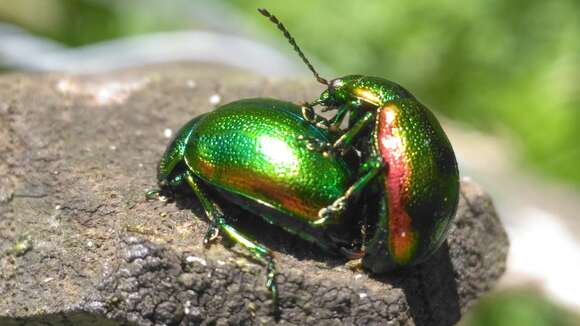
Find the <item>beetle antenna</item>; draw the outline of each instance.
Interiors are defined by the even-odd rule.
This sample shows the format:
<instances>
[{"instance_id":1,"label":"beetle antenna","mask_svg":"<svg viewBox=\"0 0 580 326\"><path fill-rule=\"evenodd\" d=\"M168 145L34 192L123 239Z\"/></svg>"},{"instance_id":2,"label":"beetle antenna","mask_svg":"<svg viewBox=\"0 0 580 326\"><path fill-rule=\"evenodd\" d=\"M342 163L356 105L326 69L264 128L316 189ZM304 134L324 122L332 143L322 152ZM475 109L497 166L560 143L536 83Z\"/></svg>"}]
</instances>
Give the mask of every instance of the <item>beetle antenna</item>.
<instances>
[{"instance_id":1,"label":"beetle antenna","mask_svg":"<svg viewBox=\"0 0 580 326\"><path fill-rule=\"evenodd\" d=\"M267 10L263 8L256 9L264 16L268 18L273 23L277 26L277 27L283 34L303 61L312 72L314 75L317 81L323 84L328 86L329 84L327 80L321 77L310 62L306 57L294 39L286 28L278 18L272 14Z\"/></svg>"}]
</instances>

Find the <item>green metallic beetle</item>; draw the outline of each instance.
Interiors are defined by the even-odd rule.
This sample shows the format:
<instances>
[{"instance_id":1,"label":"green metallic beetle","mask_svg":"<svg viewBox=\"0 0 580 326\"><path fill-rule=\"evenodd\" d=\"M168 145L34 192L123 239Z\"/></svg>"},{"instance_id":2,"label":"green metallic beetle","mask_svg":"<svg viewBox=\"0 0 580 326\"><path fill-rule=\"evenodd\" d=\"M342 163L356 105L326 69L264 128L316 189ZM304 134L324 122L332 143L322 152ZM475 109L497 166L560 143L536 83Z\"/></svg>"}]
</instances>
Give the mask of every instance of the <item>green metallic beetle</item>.
<instances>
[{"instance_id":1,"label":"green metallic beetle","mask_svg":"<svg viewBox=\"0 0 580 326\"><path fill-rule=\"evenodd\" d=\"M325 156L322 152L310 150L304 146L306 139L314 139L320 142L327 142L332 140L326 130L316 127L302 117L302 108L292 103L271 99L247 99L232 102L193 119L179 131L160 161L158 172L158 181L163 193L170 193L186 186L193 190L210 221L204 240L205 245L221 234L248 249L256 258L267 266L267 287L272 293L274 307L277 307L277 288L275 280L276 269L271 250L242 234L230 223L220 207L220 203L234 203L293 234L319 246L330 253L341 254L343 245L351 243L353 236L357 231L348 213L332 220L322 219L318 215L320 210L331 204L348 189L353 179L353 163L348 163L343 157Z\"/></svg>"},{"instance_id":2,"label":"green metallic beetle","mask_svg":"<svg viewBox=\"0 0 580 326\"><path fill-rule=\"evenodd\" d=\"M324 124L317 119L317 126L326 125L336 139L333 143L324 143L312 138L309 146L326 154L333 153L340 155L354 148L361 153L362 159L361 169L358 173L360 177L348 191L331 205L320 212L321 222L340 218L351 196L364 190L368 197L378 200L377 219L369 241L360 253L364 267L376 273L381 273L423 261L439 248L445 239L457 208L459 196L459 174L456 160L451 144L435 116L402 86L382 78L357 75L352 75L328 81L320 76L306 58L282 23L265 9L257 9L260 13L270 19L280 29L320 83L328 87L316 101L305 105L304 115L307 120L317 116L312 109L316 105L323 105L323 111L336 110L336 115ZM348 112L349 124L345 132L340 132L340 125Z\"/></svg>"}]
</instances>

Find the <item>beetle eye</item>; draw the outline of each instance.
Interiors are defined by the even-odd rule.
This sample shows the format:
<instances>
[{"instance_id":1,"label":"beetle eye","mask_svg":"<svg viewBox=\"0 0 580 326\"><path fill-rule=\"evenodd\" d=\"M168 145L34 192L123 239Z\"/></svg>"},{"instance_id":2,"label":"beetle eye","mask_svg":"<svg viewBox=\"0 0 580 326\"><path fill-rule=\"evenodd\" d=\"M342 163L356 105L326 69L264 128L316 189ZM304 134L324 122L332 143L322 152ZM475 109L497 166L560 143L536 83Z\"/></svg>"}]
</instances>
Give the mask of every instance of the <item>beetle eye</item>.
<instances>
[{"instance_id":1,"label":"beetle eye","mask_svg":"<svg viewBox=\"0 0 580 326\"><path fill-rule=\"evenodd\" d=\"M330 86L330 87L335 88L343 86L344 83L342 79L335 79L331 81Z\"/></svg>"}]
</instances>

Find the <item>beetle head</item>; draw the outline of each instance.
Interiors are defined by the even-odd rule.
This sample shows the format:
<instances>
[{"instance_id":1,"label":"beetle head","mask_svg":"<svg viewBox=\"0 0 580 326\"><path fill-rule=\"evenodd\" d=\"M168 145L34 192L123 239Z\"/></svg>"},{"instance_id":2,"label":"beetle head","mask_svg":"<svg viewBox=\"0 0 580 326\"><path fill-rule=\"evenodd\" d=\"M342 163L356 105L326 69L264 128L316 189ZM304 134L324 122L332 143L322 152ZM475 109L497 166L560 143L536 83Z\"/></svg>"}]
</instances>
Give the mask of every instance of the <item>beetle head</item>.
<instances>
[{"instance_id":1,"label":"beetle head","mask_svg":"<svg viewBox=\"0 0 580 326\"><path fill-rule=\"evenodd\" d=\"M317 81L323 85L327 86L327 90L323 92L318 100L310 104L321 104L329 108L334 108L350 102L360 101L360 96L355 98L356 92L355 83L363 76L357 75L351 75L335 79L329 82L328 80L320 76L320 75L306 57L296 42L282 22L274 15L264 8L258 8L259 13L269 19L283 34L295 51L313 74Z\"/></svg>"},{"instance_id":2,"label":"beetle head","mask_svg":"<svg viewBox=\"0 0 580 326\"><path fill-rule=\"evenodd\" d=\"M328 88L323 92L319 98L318 103L328 107L337 107L357 100L353 93L354 85L362 76L360 75L347 75L349 76L340 77L332 80L327 84Z\"/></svg>"}]
</instances>

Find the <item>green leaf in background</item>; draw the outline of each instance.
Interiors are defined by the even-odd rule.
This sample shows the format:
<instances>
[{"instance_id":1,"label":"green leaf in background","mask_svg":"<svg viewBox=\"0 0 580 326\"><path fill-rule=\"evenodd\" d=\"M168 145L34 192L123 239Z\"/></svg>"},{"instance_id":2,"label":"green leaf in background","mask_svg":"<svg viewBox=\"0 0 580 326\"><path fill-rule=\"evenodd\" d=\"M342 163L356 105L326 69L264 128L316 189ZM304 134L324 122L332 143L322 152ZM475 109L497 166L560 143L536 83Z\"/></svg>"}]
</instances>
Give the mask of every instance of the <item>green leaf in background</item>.
<instances>
[{"instance_id":1,"label":"green leaf in background","mask_svg":"<svg viewBox=\"0 0 580 326\"><path fill-rule=\"evenodd\" d=\"M569 311L557 306L545 299L538 293L530 289L513 289L494 293L489 295L479 302L475 308L461 321L460 326L571 326L578 325L580 318Z\"/></svg>"}]
</instances>

